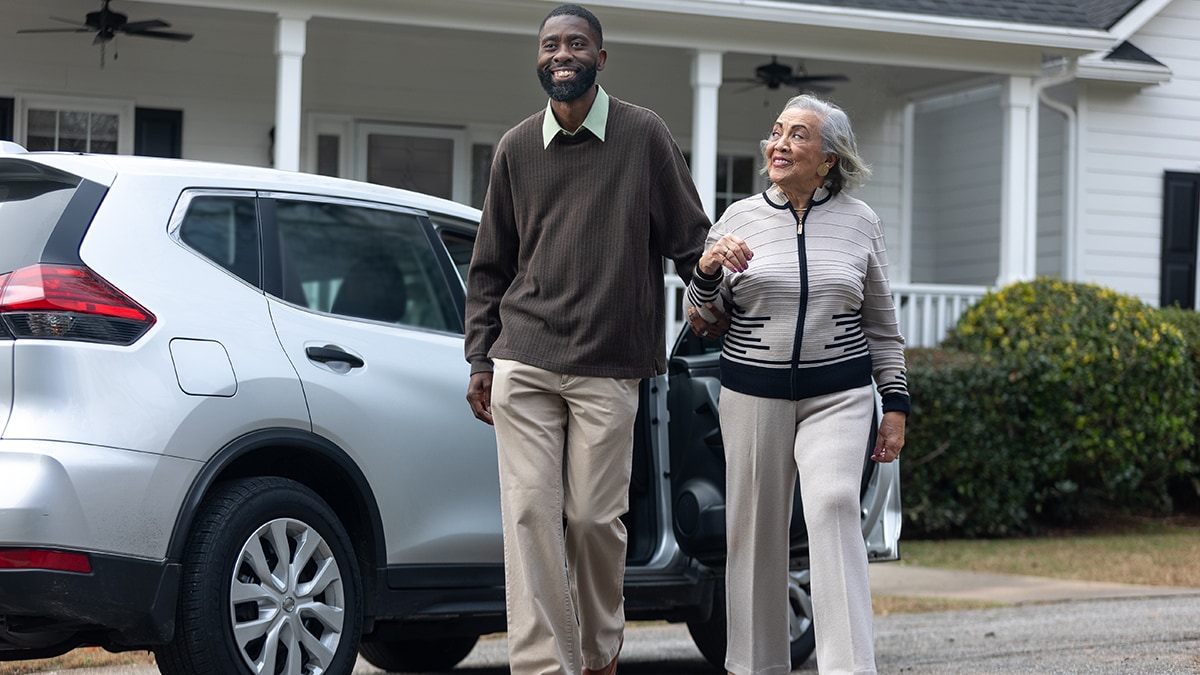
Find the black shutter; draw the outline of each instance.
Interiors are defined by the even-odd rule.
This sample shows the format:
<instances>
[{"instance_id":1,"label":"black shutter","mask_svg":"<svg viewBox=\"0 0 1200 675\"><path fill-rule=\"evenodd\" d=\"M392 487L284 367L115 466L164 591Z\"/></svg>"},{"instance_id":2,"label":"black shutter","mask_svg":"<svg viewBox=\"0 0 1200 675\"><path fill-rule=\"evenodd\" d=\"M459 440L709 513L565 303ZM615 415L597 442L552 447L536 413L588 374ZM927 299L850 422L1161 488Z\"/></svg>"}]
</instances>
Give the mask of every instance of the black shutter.
<instances>
[{"instance_id":1,"label":"black shutter","mask_svg":"<svg viewBox=\"0 0 1200 675\"><path fill-rule=\"evenodd\" d=\"M1197 259L1197 247L1200 236L1200 173L1165 172L1161 267L1160 306L1178 305L1187 309L1196 309Z\"/></svg>"},{"instance_id":2,"label":"black shutter","mask_svg":"<svg viewBox=\"0 0 1200 675\"><path fill-rule=\"evenodd\" d=\"M14 98L8 98L0 97L0 140L6 140L11 141L15 138L14 115Z\"/></svg>"},{"instance_id":3,"label":"black shutter","mask_svg":"<svg viewBox=\"0 0 1200 675\"><path fill-rule=\"evenodd\" d=\"M182 133L183 115L182 110L144 108L138 107L135 112L135 155L175 158L182 158Z\"/></svg>"}]
</instances>

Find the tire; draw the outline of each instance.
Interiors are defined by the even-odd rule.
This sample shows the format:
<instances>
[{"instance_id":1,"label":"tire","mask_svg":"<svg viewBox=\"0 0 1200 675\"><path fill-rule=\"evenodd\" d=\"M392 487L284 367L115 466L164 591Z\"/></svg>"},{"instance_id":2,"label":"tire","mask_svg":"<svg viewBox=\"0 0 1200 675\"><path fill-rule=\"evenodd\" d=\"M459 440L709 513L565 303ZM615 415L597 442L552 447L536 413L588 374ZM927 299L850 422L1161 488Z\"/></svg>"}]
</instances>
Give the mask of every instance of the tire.
<instances>
[{"instance_id":1,"label":"tire","mask_svg":"<svg viewBox=\"0 0 1200 675\"><path fill-rule=\"evenodd\" d=\"M471 652L478 640L478 636L453 636L433 639L395 640L365 640L360 647L360 654L371 664L385 671L392 672L430 672L451 670Z\"/></svg>"},{"instance_id":2,"label":"tire","mask_svg":"<svg viewBox=\"0 0 1200 675\"><path fill-rule=\"evenodd\" d=\"M815 650L815 635L809 581L809 570L792 570L789 576L789 624L791 669L800 668L811 656ZM718 671L726 673L725 660L727 644L727 621L725 603L725 586L723 581L716 586L712 613L706 622L689 622L687 626L694 643L709 664Z\"/></svg>"},{"instance_id":3,"label":"tire","mask_svg":"<svg viewBox=\"0 0 1200 675\"><path fill-rule=\"evenodd\" d=\"M240 479L216 488L199 508L183 558L175 631L171 642L154 652L161 673L165 675L223 675L261 673L268 675L348 675L354 667L362 626L362 602L356 558L347 535L336 515L316 493L301 484L280 477Z\"/></svg>"}]
</instances>

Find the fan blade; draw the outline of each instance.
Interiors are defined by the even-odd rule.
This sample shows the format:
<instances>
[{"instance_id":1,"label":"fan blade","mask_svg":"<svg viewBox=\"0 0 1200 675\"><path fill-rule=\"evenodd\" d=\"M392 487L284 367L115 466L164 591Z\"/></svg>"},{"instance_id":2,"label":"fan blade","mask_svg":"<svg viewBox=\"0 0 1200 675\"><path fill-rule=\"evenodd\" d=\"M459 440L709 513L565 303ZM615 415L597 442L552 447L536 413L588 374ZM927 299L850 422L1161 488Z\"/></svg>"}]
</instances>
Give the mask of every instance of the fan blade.
<instances>
[{"instance_id":1,"label":"fan blade","mask_svg":"<svg viewBox=\"0 0 1200 675\"><path fill-rule=\"evenodd\" d=\"M92 32L93 29L85 27L80 28L58 28L36 29L21 29L15 32L19 34L24 33L64 33L62 32L79 33Z\"/></svg>"},{"instance_id":2,"label":"fan blade","mask_svg":"<svg viewBox=\"0 0 1200 675\"><path fill-rule=\"evenodd\" d=\"M143 30L145 31L123 31L132 36L147 37L173 40L180 41L187 41L193 38L192 34L186 33L163 31Z\"/></svg>"},{"instance_id":3,"label":"fan blade","mask_svg":"<svg viewBox=\"0 0 1200 675\"><path fill-rule=\"evenodd\" d=\"M832 74L830 75L806 75L796 76L789 79L789 83L804 82L833 81L846 81L850 80L847 76L839 74Z\"/></svg>"},{"instance_id":4,"label":"fan blade","mask_svg":"<svg viewBox=\"0 0 1200 675\"><path fill-rule=\"evenodd\" d=\"M147 30L159 28L166 28L171 25L163 20L150 20L125 23L120 29L125 32L141 32Z\"/></svg>"}]
</instances>

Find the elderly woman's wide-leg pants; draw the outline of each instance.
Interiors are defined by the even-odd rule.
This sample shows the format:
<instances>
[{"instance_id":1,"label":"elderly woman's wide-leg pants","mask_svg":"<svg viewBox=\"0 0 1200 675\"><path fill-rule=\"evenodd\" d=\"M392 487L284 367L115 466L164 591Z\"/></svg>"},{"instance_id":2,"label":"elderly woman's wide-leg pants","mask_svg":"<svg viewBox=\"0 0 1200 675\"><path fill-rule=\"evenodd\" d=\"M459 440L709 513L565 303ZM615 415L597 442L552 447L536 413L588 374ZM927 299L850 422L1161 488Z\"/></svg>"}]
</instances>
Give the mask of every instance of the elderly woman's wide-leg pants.
<instances>
[{"instance_id":1,"label":"elderly woman's wide-leg pants","mask_svg":"<svg viewBox=\"0 0 1200 675\"><path fill-rule=\"evenodd\" d=\"M788 535L797 470L809 541L812 594L818 668L822 675L875 673L872 613L866 551L860 524L860 488L874 404L873 388L869 386L800 401L760 398L722 388L719 408L727 465L727 590L728 646L725 668L737 675L782 675L791 671L788 626Z\"/></svg>"}]
</instances>

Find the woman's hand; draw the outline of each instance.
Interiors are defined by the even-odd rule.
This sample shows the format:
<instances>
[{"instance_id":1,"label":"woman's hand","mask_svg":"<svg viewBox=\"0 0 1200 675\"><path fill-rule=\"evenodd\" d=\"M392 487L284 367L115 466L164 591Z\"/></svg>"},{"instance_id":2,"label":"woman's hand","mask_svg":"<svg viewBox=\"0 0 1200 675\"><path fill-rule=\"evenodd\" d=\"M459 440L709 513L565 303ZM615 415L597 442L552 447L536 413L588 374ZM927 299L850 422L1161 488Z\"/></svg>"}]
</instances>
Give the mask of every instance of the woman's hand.
<instances>
[{"instance_id":1,"label":"woman's hand","mask_svg":"<svg viewBox=\"0 0 1200 675\"><path fill-rule=\"evenodd\" d=\"M700 271L704 274L711 277L722 267L732 272L742 272L746 270L753 254L749 246L741 238L731 234L725 234L702 255L698 265Z\"/></svg>"},{"instance_id":2,"label":"woman's hand","mask_svg":"<svg viewBox=\"0 0 1200 675\"><path fill-rule=\"evenodd\" d=\"M889 463L897 459L904 445L905 439L905 428L907 416L903 412L893 411L884 413L878 432L875 449L871 457L874 461L882 463Z\"/></svg>"}]
</instances>

